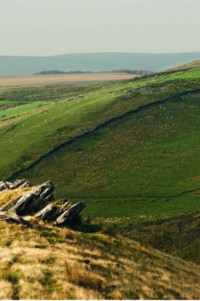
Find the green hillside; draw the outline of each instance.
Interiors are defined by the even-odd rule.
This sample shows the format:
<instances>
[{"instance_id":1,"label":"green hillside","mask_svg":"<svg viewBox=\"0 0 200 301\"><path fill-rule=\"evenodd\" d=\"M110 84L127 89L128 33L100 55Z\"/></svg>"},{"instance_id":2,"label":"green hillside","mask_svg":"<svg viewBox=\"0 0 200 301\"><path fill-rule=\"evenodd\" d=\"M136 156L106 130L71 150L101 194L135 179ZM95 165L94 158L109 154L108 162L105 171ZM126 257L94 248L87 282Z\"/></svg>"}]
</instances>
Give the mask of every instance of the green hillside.
<instances>
[{"instance_id":1,"label":"green hillside","mask_svg":"<svg viewBox=\"0 0 200 301\"><path fill-rule=\"evenodd\" d=\"M25 177L37 184L52 178L56 185L57 197L68 197L73 201L84 199L88 204L86 214L124 224L132 222L137 223L167 218L199 210L199 192L200 188L199 163L200 138L199 140L200 112L199 100L200 96L200 68L151 76L120 83L88 85L78 87L62 86L6 89L1 89L0 102L1 109L0 118L0 156L0 175L1 179Z\"/></svg>"},{"instance_id":2,"label":"green hillside","mask_svg":"<svg viewBox=\"0 0 200 301\"><path fill-rule=\"evenodd\" d=\"M96 53L74 54L69 54L45 57L2 56L0 56L0 76L23 75L29 75L45 71L60 70L65 72L74 71L88 71L99 72L103 71L126 70L160 71L180 65L196 60L200 59L200 52L193 52L189 53L179 53L159 54L137 53Z\"/></svg>"}]
</instances>

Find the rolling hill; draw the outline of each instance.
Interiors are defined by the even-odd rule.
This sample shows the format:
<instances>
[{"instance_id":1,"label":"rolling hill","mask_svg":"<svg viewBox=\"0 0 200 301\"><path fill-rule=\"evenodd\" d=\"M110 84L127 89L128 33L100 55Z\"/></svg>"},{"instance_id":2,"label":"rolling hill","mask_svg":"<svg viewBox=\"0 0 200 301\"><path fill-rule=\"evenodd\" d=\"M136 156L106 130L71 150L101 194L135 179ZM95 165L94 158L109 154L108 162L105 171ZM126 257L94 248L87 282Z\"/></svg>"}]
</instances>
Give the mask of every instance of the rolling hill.
<instances>
[{"instance_id":1,"label":"rolling hill","mask_svg":"<svg viewBox=\"0 0 200 301\"><path fill-rule=\"evenodd\" d=\"M199 299L199 267L200 259L199 255L200 161L199 155L200 147L200 67L184 70L175 70L151 75L120 82L109 82L79 85L61 85L29 87L0 87L0 179L10 179L29 178L34 186L51 178L55 184L55 203L60 199L67 198L70 202L85 201L87 206L83 215L82 224L76 231L37 221L34 217L29 219L29 226L10 224L0 220L0 299ZM0 207L22 194L22 190L0 191Z\"/></svg>"},{"instance_id":2,"label":"rolling hill","mask_svg":"<svg viewBox=\"0 0 200 301\"><path fill-rule=\"evenodd\" d=\"M59 70L67 72L72 71L85 71L100 72L104 71L127 70L161 71L170 68L196 60L200 59L200 52L192 52L190 53L155 54L135 53L97 53L75 54L69 54L46 57L0 56L0 76L31 75L43 71Z\"/></svg>"},{"instance_id":3,"label":"rolling hill","mask_svg":"<svg viewBox=\"0 0 200 301\"><path fill-rule=\"evenodd\" d=\"M0 141L1 157L5 159L0 161L0 175L2 179L25 177L30 179L34 183L46 181L47 177L53 180L56 185L57 197L68 197L73 201L85 199L88 204L86 213L101 218L124 224L132 222L138 223L168 218L182 214L199 210L199 171L198 167L199 157L199 98L200 92L199 88L200 68L150 76L119 83L104 83L93 85L85 85L77 87L63 86L5 89L1 90Z\"/></svg>"}]
</instances>

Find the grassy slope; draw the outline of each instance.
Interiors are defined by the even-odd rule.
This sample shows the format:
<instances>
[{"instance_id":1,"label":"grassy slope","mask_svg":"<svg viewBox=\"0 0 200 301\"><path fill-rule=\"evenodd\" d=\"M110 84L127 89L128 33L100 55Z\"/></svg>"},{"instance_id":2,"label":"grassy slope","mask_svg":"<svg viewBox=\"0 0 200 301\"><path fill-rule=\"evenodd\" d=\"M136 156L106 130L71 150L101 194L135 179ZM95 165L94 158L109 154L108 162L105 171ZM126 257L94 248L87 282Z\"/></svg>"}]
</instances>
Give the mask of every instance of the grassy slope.
<instances>
[{"instance_id":1,"label":"grassy slope","mask_svg":"<svg viewBox=\"0 0 200 301\"><path fill-rule=\"evenodd\" d=\"M123 234L128 237L138 241L144 245L149 245L153 247L163 251L182 258L189 261L195 262L196 264L200 264L200 256L199 252L200 244L200 212L196 212L198 213L188 214L178 217L166 220L161 222L155 221L157 222L146 223L142 225L138 225L129 226L121 230Z\"/></svg>"},{"instance_id":2,"label":"grassy slope","mask_svg":"<svg viewBox=\"0 0 200 301\"><path fill-rule=\"evenodd\" d=\"M152 78L123 84L105 85L101 85L89 93L87 89L79 88L67 91L57 88L59 92L55 92L56 88L48 88L45 94L44 88L38 89L16 89L13 91L3 92L1 97L3 101L10 100L11 105L16 105L16 100L21 104L26 102L28 107L24 115L25 106L19 106L12 109L3 110L1 114L3 121L0 125L0 140L1 156L4 157L4 162L1 162L1 176L6 177L20 166L26 166L39 157L40 155L72 137L82 133L95 127L105 121L116 116L120 115L145 103L154 101L151 97L149 99L135 98L131 99L132 90L145 85L166 80L166 76L157 78ZM43 101L54 100L54 103L50 102L47 106L38 107L38 109L34 108L35 101ZM162 94L162 96L175 93L173 90ZM13 145L12 154L8 153L8 146L10 149ZM176 75L172 74L171 78L176 80ZM119 99L130 98L124 102ZM59 102L55 102L56 98Z\"/></svg>"},{"instance_id":3,"label":"grassy slope","mask_svg":"<svg viewBox=\"0 0 200 301\"><path fill-rule=\"evenodd\" d=\"M119 197L144 197L153 198L178 196L191 189L199 188L199 171L198 167L199 139L198 131L199 125L199 109L198 102L200 93L193 96L185 97L184 101L171 102L148 109L136 114L132 114L112 123L73 143L52 154L51 156L44 160L29 173L31 177L36 179L36 175L44 178L46 173L51 174L54 181L63 173L62 177L65 181L66 189L61 183L57 182L60 194L68 192L69 195L75 197L81 196L106 197L110 198ZM187 118L193 119L192 123L188 124Z\"/></svg>"},{"instance_id":4,"label":"grassy slope","mask_svg":"<svg viewBox=\"0 0 200 301\"><path fill-rule=\"evenodd\" d=\"M199 93L169 99L163 104L157 104L144 108L138 112L134 110L146 104L153 103L192 90L199 89L200 69L149 77L124 83L110 84L104 84L82 88L67 88L59 87L22 89L2 91L2 101L13 103L22 99L24 103L29 99L29 104L40 101L49 103L44 103L33 111L28 109L11 119L0 123L0 143L1 155L0 170L2 179L10 175L19 168L26 167L45 153L76 136L93 129L116 116L120 116L132 110L133 112L98 129L92 133L64 146L42 161L27 173L19 174L29 178L38 183L50 177L55 183L60 196L69 196L76 199L83 197L88 201L87 213L101 217L123 219L136 222L166 218L185 212L199 210L199 198L182 193L199 188L198 154L199 150ZM4 109L3 115L10 114L10 109Z\"/></svg>"},{"instance_id":5,"label":"grassy slope","mask_svg":"<svg viewBox=\"0 0 200 301\"><path fill-rule=\"evenodd\" d=\"M32 229L0 222L0 248L1 252L0 261L0 299L138 299L199 299L199 268L195 265L146 247L125 238L111 237L104 234L84 234L65 229L58 229L42 224L36 225Z\"/></svg>"},{"instance_id":6,"label":"grassy slope","mask_svg":"<svg viewBox=\"0 0 200 301\"><path fill-rule=\"evenodd\" d=\"M86 212L98 217L105 217L110 221L124 224L135 223L122 231L130 238L139 240L141 244L126 238L109 236L102 233L84 233L74 232L68 229L59 229L32 221L33 229L0 222L0 299L169 299L199 299L199 266L179 259L151 248L147 244L188 260L199 263L199 213L192 214L160 222L158 220L176 216L181 214L199 210L199 157L200 93L188 93L180 97L176 95L199 88L200 71L197 69L117 84L107 84L74 88L58 87L5 90L1 90L0 137L0 170L2 178L16 170L29 165L42 154L75 136L95 128L114 117L127 113L124 117L113 120L89 134L70 143L66 143L61 149L54 152L29 171L21 174L38 183L49 178L55 180L57 196L70 196L75 199L83 197L87 200L87 208ZM1 205L11 197L4 191L0 196ZM153 105L144 107L138 111L137 108L150 103ZM156 219L155 223L138 224ZM166 99L165 103L154 103L162 99ZM12 191L17 198L18 192Z\"/></svg>"},{"instance_id":7,"label":"grassy slope","mask_svg":"<svg viewBox=\"0 0 200 301\"><path fill-rule=\"evenodd\" d=\"M168 101L164 104L148 108L135 114L131 114L100 129L88 136L68 145L50 156L29 172L22 175L30 178L34 181L45 180L47 174L55 181L60 196L67 195L76 199L86 198L88 205L87 212L95 216L114 218L114 222L121 219L126 222L138 222L166 218L190 211L195 211L199 209L199 197L184 195L185 191L199 189L198 153L199 145L199 137L198 133L199 125L199 93L175 100ZM150 102L176 94L186 90L192 90L199 87L199 81L185 79L198 77L198 72L189 71L162 77L156 85L154 80L153 86L135 91L131 89L127 91L125 95L118 99L118 109L121 113L121 105L134 108L137 103L141 104ZM166 79L174 79L166 83ZM137 85L141 81L136 81ZM180 81L181 76L184 80Z\"/></svg>"},{"instance_id":8,"label":"grassy slope","mask_svg":"<svg viewBox=\"0 0 200 301\"><path fill-rule=\"evenodd\" d=\"M1 115L4 121L0 125L0 135L2 132L0 143L2 142L1 149L5 148L7 153L6 144L14 143L17 154L9 155L9 159L5 159L6 171L1 168L2 174L5 177L9 175L9 163L14 164L13 171L21 162L15 162L16 158L31 152L29 149L33 150L33 159L29 153L29 158L23 160L23 165L27 165L39 156L34 154L34 147L39 154L41 149L41 153L46 152L67 139L92 128L113 117L120 115L145 103L155 101L155 95L148 95L148 99L132 95L135 89L139 87L169 80L175 80L179 78L199 77L198 69L196 74L190 73L173 74L169 76L152 77L122 84L117 84L109 86L103 85L88 93L88 89L79 88L67 91L60 89L62 88L46 89L46 95L44 89L17 89L2 93L3 104L10 99L11 105L16 105L16 100L22 105L16 108L2 111ZM175 94L174 85L156 96L157 98L166 97ZM54 101L45 107L39 107L38 110L32 110L38 101L59 100L59 103ZM179 87L179 92L193 88L183 87ZM21 106L27 102L26 114L22 114L26 106ZM7 158L6 154L2 153L2 157ZM8 131L14 125L15 129ZM45 145L41 144L45 141Z\"/></svg>"}]
</instances>

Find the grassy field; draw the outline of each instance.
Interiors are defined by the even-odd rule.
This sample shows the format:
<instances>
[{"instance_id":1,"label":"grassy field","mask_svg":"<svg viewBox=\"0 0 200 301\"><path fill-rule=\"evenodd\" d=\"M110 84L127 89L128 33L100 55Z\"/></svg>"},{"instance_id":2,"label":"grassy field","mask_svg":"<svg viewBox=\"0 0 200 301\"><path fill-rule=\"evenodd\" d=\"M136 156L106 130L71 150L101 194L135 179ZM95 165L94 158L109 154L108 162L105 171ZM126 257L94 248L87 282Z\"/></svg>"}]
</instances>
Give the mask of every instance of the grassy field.
<instances>
[{"instance_id":1,"label":"grassy field","mask_svg":"<svg viewBox=\"0 0 200 301\"><path fill-rule=\"evenodd\" d=\"M200 95L200 68L151 76L123 82L78 86L68 86L9 88L1 88L0 101L0 168L0 175L2 179L9 177L27 177L34 183L40 183L51 178L56 184L57 197L68 197L73 201L84 199L88 204L86 214L90 214L96 217L105 218L123 225L134 222L138 223L172 217L185 213L199 210L199 199L200 181L198 165L200 145L199 141L200 111L199 101Z\"/></svg>"}]
</instances>

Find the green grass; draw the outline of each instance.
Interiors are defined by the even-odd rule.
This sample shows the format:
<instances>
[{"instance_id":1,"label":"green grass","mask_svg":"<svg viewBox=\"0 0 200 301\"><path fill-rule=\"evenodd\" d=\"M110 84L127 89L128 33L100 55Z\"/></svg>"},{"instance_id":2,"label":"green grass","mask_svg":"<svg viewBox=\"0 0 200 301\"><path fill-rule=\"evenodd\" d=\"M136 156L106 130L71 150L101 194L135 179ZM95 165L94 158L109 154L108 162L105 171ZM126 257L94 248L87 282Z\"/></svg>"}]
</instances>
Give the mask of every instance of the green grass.
<instances>
[{"instance_id":1,"label":"green grass","mask_svg":"<svg viewBox=\"0 0 200 301\"><path fill-rule=\"evenodd\" d=\"M139 199L128 199L124 198L116 199L93 199L95 200L87 199L87 207L84 212L84 216L90 215L94 217L99 218L108 222L111 223L117 224L121 227L131 224L141 224L145 222L149 222L167 219L175 216L179 216L185 214L189 212L196 212L199 210L199 206L200 202L199 198L183 197L168 199L167 198L153 199L147 199L143 198Z\"/></svg>"},{"instance_id":2,"label":"green grass","mask_svg":"<svg viewBox=\"0 0 200 301\"><path fill-rule=\"evenodd\" d=\"M16 89L16 94L10 90L4 90L1 99L8 99L10 103L25 102L27 97L27 104L21 104L12 108L4 109L0 116L6 115L14 118L0 123L0 157L0 177L6 178L16 171L27 167L41 156L67 141L88 131L93 132L67 144L44 159L28 172L21 173L20 177L29 177L34 184L51 179L55 182L57 197L63 197L67 196L73 200L82 199L86 200L88 205L85 214L91 214L98 217L122 219L121 223L133 221L140 222L172 217L185 212L191 212L199 209L199 196L193 197L190 191L200 189L199 163L200 139L199 131L200 123L200 93L189 94L178 98L179 93L199 89L200 68L188 71L174 72L167 74L163 74L115 84L102 84L79 87L56 87ZM151 103L155 104L138 111L132 111ZM108 121L123 115L125 116L97 128ZM161 104L156 102L165 99L165 103Z\"/></svg>"},{"instance_id":3,"label":"green grass","mask_svg":"<svg viewBox=\"0 0 200 301\"><path fill-rule=\"evenodd\" d=\"M33 111L30 105L30 112L3 123L0 129L0 134L2 133L0 141L1 154L4 159L1 165L1 173L4 177L8 176L18 169L18 166L25 167L42 155L65 141L84 132L92 129L109 119L127 112L144 104L154 101L160 97L167 97L174 94L174 83L170 89L166 89L161 95L157 92L149 94L147 89L146 95L140 95L132 88L127 89L127 85L131 86L134 83L130 82L129 84L117 84L108 88L107 86L88 93L85 95L80 95L72 99L68 98L58 102L51 103L45 106L39 107ZM12 155L8 151L6 144L12 149ZM3 115L7 115L7 110L4 110ZM138 89L138 83L136 80L135 84ZM18 106L19 113L21 106ZM183 87L184 90L189 87Z\"/></svg>"},{"instance_id":4,"label":"green grass","mask_svg":"<svg viewBox=\"0 0 200 301\"><path fill-rule=\"evenodd\" d=\"M99 130L85 138L85 137L65 147L48 158L44 160L30 172L22 175L28 177L35 181L44 181L47 173L50 177L55 182L56 186L57 195L62 196L66 195L74 199L82 197L90 202L91 197L96 198L100 197L102 203L108 198L112 199L116 197L122 200L128 198L133 200L136 198L172 198L181 196L191 190L200 189L198 164L199 160L199 109L198 100L199 96L195 95L184 99L184 101L176 102L170 102L164 106L160 106L135 115L131 115ZM190 124L188 118L193 121Z\"/></svg>"},{"instance_id":5,"label":"green grass","mask_svg":"<svg viewBox=\"0 0 200 301\"><path fill-rule=\"evenodd\" d=\"M0 143L1 155L4 159L0 164L2 177L7 177L20 167L25 167L42 155L63 142L86 131L90 130L109 119L122 114L145 103L153 101L153 97L137 97L137 92L135 98L132 94L134 90L132 86L140 87L152 79L142 80L142 83L137 82L122 83L109 86L107 84L98 86L93 90L89 87L85 88L86 92L79 94L72 98L71 94L76 92L69 90L69 96L67 97L66 91L60 91L61 96L58 99L59 101L50 102L44 106L37 105L39 96L37 95L37 101L33 100L31 104L21 105L21 98L25 103L25 91L29 100L29 94L39 92L31 89L28 94L27 88L22 90L21 95L17 89L16 92L19 98L20 105L14 108L1 111L2 117L9 116L16 117L0 123ZM57 92L53 91L47 89L46 94L52 99ZM12 101L17 99L13 95L9 89L6 96ZM44 92L42 88L40 97L44 97ZM80 93L80 88L77 88L77 93ZM23 113L26 107L26 114ZM166 91L167 96L170 92ZM35 99L36 95L31 97ZM12 148L12 155L10 151Z\"/></svg>"},{"instance_id":6,"label":"green grass","mask_svg":"<svg viewBox=\"0 0 200 301\"><path fill-rule=\"evenodd\" d=\"M0 121L3 121L8 120L11 118L18 117L24 114L29 113L29 112L47 104L48 104L48 102L40 101L34 101L36 102L25 103L27 104L16 105L15 107L4 110L1 111L0 116ZM8 103L10 102L8 101L7 101Z\"/></svg>"}]
</instances>

